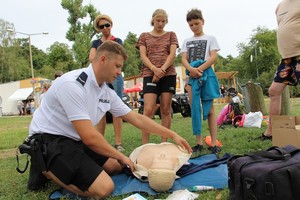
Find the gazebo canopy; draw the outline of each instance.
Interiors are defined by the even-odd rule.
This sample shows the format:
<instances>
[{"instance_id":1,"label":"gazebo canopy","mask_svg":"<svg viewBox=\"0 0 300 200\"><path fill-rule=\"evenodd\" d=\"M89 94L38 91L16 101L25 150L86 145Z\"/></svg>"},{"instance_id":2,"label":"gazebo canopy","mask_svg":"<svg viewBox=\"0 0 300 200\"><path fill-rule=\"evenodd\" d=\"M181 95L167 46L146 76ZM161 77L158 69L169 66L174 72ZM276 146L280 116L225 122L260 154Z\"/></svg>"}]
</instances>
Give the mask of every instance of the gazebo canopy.
<instances>
[{"instance_id":1,"label":"gazebo canopy","mask_svg":"<svg viewBox=\"0 0 300 200\"><path fill-rule=\"evenodd\" d=\"M216 72L216 74L219 80L223 79L227 79L228 85L229 86L234 86L232 87L236 88L236 82L235 75L238 74L238 71L232 71L230 72Z\"/></svg>"}]
</instances>

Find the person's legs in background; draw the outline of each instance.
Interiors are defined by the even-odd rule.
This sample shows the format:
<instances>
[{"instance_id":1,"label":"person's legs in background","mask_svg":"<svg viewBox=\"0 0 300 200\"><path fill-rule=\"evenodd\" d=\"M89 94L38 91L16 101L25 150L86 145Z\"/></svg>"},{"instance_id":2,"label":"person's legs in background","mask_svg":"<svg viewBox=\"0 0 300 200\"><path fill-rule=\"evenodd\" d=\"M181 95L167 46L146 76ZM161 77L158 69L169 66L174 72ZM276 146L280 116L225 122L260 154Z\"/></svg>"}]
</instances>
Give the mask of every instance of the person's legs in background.
<instances>
[{"instance_id":1,"label":"person's legs in background","mask_svg":"<svg viewBox=\"0 0 300 200\"><path fill-rule=\"evenodd\" d=\"M125 150L122 145L121 139L122 135L122 126L123 120L119 117L113 117L113 124L115 136L115 148L120 151L124 151ZM117 77L112 84L114 89L120 98L122 99L123 93L124 81L122 76L121 75Z\"/></svg>"},{"instance_id":2,"label":"person's legs in background","mask_svg":"<svg viewBox=\"0 0 300 200\"><path fill-rule=\"evenodd\" d=\"M144 109L143 114L148 117L151 118L152 118L155 111L155 107L157 103L156 104L157 98L157 94L153 93L144 93ZM147 144L149 142L149 138L150 134L144 131L142 131L142 144Z\"/></svg>"},{"instance_id":3,"label":"person's legs in background","mask_svg":"<svg viewBox=\"0 0 300 200\"><path fill-rule=\"evenodd\" d=\"M202 135L197 135L195 136L196 138L196 145L192 147L193 152L201 151L203 148L203 146ZM184 86L186 91L187 91L188 96L189 100L190 107L192 108L192 89L191 85L188 85L188 79L189 79L187 76L186 81L185 86Z\"/></svg>"},{"instance_id":4,"label":"person's legs in background","mask_svg":"<svg viewBox=\"0 0 300 200\"><path fill-rule=\"evenodd\" d=\"M122 124L123 122L121 118L119 117L113 117L113 124L115 136L115 148L120 151L124 151L125 150L122 145L121 139L122 133ZM124 83L123 78L120 74L115 80L112 85L114 90L115 90L119 97L122 99L123 93L123 89ZM103 135L105 134L106 122L106 116L104 116L97 125L97 128L99 132Z\"/></svg>"},{"instance_id":5,"label":"person's legs in background","mask_svg":"<svg viewBox=\"0 0 300 200\"><path fill-rule=\"evenodd\" d=\"M172 98L173 94L168 92L165 92L161 93L160 105L161 119L161 125L169 129L171 128L171 110L172 110L171 106L172 102ZM167 142L167 139L169 138L162 137L162 142Z\"/></svg>"},{"instance_id":6,"label":"person's legs in background","mask_svg":"<svg viewBox=\"0 0 300 200\"><path fill-rule=\"evenodd\" d=\"M220 152L221 151L220 147L217 146L217 123L216 116L214 108L214 104L212 104L208 117L208 125L210 133L211 139L211 147L207 148L213 153L216 154Z\"/></svg>"},{"instance_id":7,"label":"person's legs in background","mask_svg":"<svg viewBox=\"0 0 300 200\"><path fill-rule=\"evenodd\" d=\"M192 104L192 90L191 85L188 85L188 78L187 76L185 83L186 81L184 88L186 91L188 95L190 107Z\"/></svg>"},{"instance_id":8,"label":"person's legs in background","mask_svg":"<svg viewBox=\"0 0 300 200\"><path fill-rule=\"evenodd\" d=\"M122 145L121 139L122 135L122 124L123 122L122 118L118 117L113 117L113 124L115 136L115 148L119 150L119 151L123 151L125 150Z\"/></svg>"},{"instance_id":9,"label":"person's legs in background","mask_svg":"<svg viewBox=\"0 0 300 200\"><path fill-rule=\"evenodd\" d=\"M269 123L267 128L264 134L262 135L261 139L268 137L271 139L272 134L271 123L271 115L279 115L281 112L281 95L286 86L286 85L282 83L272 82L272 83L269 89L270 100L269 111ZM267 137L264 137L265 136Z\"/></svg>"},{"instance_id":10,"label":"person's legs in background","mask_svg":"<svg viewBox=\"0 0 300 200\"><path fill-rule=\"evenodd\" d=\"M270 102L269 105L269 123L267 128L263 134L255 139L266 140L272 140L272 133L271 116L274 115L280 115L281 111L281 96L286 86L286 84L293 85L297 85L297 83L293 77L294 75L295 77L294 70L292 70L294 64L298 64L295 60L289 59L282 59L278 66L277 70L275 73L273 81L269 89Z\"/></svg>"},{"instance_id":11,"label":"person's legs in background","mask_svg":"<svg viewBox=\"0 0 300 200\"><path fill-rule=\"evenodd\" d=\"M172 100L173 94L175 94L176 90L175 91L176 85L176 75L169 75L171 76L166 76L160 79L160 80L158 83L160 94L160 105L161 121L161 125L169 129L171 128L171 124ZM167 138L162 137L162 142L165 142L169 139Z\"/></svg>"},{"instance_id":12,"label":"person's legs in background","mask_svg":"<svg viewBox=\"0 0 300 200\"><path fill-rule=\"evenodd\" d=\"M222 150L217 146L217 125L216 116L214 108L214 105L212 104L208 117L208 127L210 132L211 140L211 147L207 148L213 153L218 153ZM202 135L196 135L196 144L193 148L192 146L193 152L201 151L203 148L203 146ZM192 107L192 89L190 85L186 84L185 86L185 90L188 92L189 102Z\"/></svg>"},{"instance_id":13,"label":"person's legs in background","mask_svg":"<svg viewBox=\"0 0 300 200\"><path fill-rule=\"evenodd\" d=\"M202 135L198 135L194 136L196 137L196 145L192 147L193 152L201 151L203 148Z\"/></svg>"}]
</instances>

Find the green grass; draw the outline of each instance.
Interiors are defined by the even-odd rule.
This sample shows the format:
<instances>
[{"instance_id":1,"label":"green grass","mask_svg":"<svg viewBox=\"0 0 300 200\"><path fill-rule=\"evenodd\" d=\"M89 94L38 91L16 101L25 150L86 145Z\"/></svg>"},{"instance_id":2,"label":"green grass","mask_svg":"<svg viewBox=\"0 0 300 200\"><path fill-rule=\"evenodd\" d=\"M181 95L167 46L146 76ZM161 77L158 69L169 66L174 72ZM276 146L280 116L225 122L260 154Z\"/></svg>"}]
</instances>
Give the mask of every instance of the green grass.
<instances>
[{"instance_id":1,"label":"green grass","mask_svg":"<svg viewBox=\"0 0 300 200\"><path fill-rule=\"evenodd\" d=\"M44 192L31 192L26 189L29 169L23 174L19 174L16 170L16 159L14 155L11 155L11 149L14 153L16 147L22 143L23 139L27 137L28 128L31 118L30 116L0 117L0 200L22 199L35 200L47 200L50 193L58 187L54 184ZM253 141L249 142L249 139L259 136L264 131L266 127L258 128L235 128L232 126L228 126L224 129L218 129L218 138L223 144L222 150L220 155L221 157L224 153L239 154L244 154L252 151L263 150L273 145L270 141ZM128 123L123 123L123 129L122 142L126 150L124 154L129 155L133 149L141 145L141 131L137 129ZM191 146L195 145L195 139L192 135L191 118L184 118L179 114L175 114L172 123L172 130L174 130L190 142ZM228 199L229 190L225 188L226 189L203 192L199 192L199 199ZM291 115L299 115L300 111L300 99L291 99ZM108 123L106 130L107 134L105 136L108 141L112 144L114 144L114 137L112 125ZM169 194L162 194L155 197L151 196L146 196L147 199L166 198ZM207 124L205 121L203 124L203 136L209 135ZM159 143L161 138L157 136L151 136L150 142ZM225 104L215 104L215 110L217 114ZM121 196L108 198L110 200L116 200L125 198L130 195L125 195ZM21 167L22 169L25 163L26 157L22 155L20 159ZM160 124L160 120L156 117L156 121ZM265 100L267 106L269 102L268 99Z\"/></svg>"}]
</instances>

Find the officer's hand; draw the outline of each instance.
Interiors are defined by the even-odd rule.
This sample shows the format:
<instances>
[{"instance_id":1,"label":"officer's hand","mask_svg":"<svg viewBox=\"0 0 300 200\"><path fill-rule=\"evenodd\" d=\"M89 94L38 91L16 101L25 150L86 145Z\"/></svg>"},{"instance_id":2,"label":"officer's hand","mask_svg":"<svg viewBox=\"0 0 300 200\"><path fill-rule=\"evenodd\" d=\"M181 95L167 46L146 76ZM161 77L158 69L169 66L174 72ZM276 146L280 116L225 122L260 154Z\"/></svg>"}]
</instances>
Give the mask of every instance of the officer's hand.
<instances>
[{"instance_id":1,"label":"officer's hand","mask_svg":"<svg viewBox=\"0 0 300 200\"><path fill-rule=\"evenodd\" d=\"M130 171L134 171L135 170L134 165L134 164L129 157L125 156L120 160L117 161L121 164L121 166L126 167L130 166L128 167L132 170Z\"/></svg>"},{"instance_id":2,"label":"officer's hand","mask_svg":"<svg viewBox=\"0 0 300 200\"><path fill-rule=\"evenodd\" d=\"M188 153L192 153L192 149L188 142L183 138L177 134L174 138L172 138L175 143L180 146L184 149L187 150Z\"/></svg>"}]
</instances>

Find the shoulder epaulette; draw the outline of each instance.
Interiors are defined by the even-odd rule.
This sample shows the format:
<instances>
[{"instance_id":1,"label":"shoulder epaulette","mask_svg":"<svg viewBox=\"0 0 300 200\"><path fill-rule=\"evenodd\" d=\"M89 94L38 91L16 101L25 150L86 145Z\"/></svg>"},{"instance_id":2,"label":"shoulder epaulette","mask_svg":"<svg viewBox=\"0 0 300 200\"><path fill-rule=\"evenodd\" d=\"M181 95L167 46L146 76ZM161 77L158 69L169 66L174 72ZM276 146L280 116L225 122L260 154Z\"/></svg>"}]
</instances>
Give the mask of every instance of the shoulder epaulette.
<instances>
[{"instance_id":1,"label":"shoulder epaulette","mask_svg":"<svg viewBox=\"0 0 300 200\"><path fill-rule=\"evenodd\" d=\"M77 78L76 80L81 84L83 85L81 86L84 86L87 80L88 76L85 72L82 72Z\"/></svg>"}]
</instances>

